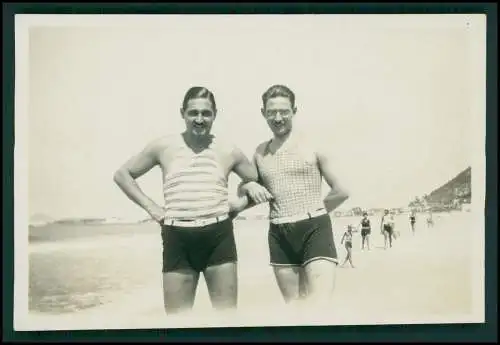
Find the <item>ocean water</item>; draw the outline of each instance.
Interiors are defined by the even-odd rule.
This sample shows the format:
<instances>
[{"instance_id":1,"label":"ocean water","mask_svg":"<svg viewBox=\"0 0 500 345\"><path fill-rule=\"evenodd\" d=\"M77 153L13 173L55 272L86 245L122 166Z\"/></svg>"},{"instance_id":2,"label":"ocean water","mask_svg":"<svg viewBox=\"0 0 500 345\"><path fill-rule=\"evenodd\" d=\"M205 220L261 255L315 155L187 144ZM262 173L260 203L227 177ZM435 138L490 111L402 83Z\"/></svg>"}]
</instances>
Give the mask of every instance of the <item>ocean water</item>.
<instances>
[{"instance_id":1,"label":"ocean water","mask_svg":"<svg viewBox=\"0 0 500 345\"><path fill-rule=\"evenodd\" d=\"M161 266L162 254L160 228L154 223L142 224L96 225L52 225L30 229L29 238L29 310L41 313L59 314L76 312L110 303L131 292L158 283L158 289L161 289ZM268 224L266 220L237 220L234 225L239 258L239 271L241 275L255 274L255 269L250 269L250 265L260 265L267 268L269 260L267 242L267 234ZM345 254L340 243L340 238L348 223L358 225L360 217L338 218L333 220L333 230L340 259ZM401 231L409 231L408 215L402 215L397 218L396 227ZM373 233L378 230L379 218L372 216ZM360 236L354 236L354 252L359 250ZM424 223L421 216L420 227Z\"/></svg>"}]
</instances>

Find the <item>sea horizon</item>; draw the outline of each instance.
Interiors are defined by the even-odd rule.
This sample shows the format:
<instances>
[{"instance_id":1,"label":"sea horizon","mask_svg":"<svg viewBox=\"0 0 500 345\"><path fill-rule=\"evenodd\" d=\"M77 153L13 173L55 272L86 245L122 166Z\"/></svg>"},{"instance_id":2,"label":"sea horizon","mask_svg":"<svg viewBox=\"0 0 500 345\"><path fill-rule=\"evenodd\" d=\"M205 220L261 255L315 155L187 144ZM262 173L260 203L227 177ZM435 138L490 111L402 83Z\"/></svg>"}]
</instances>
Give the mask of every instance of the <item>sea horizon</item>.
<instances>
[{"instance_id":1,"label":"sea horizon","mask_svg":"<svg viewBox=\"0 0 500 345\"><path fill-rule=\"evenodd\" d=\"M145 217L146 218L129 218L112 216L108 217L89 217L85 216L69 217L59 217L55 218L42 214L36 214L30 217L29 222L29 228L38 228L54 224L75 225L110 225L117 224L124 225L131 224L156 223L153 219ZM419 213L427 212L425 207L415 207L403 206L401 207L393 207L386 208L382 207L372 208L355 208L348 210L337 210L332 212L332 216L337 218L352 217L360 217L362 216L361 212L367 212L371 216L376 216L382 213L384 209L388 209L394 211L398 214L409 213L412 209ZM268 220L269 218L267 213L257 214L246 214L238 215L234 220ZM353 209L360 209L364 211L353 211ZM447 210L437 211L440 212L447 212Z\"/></svg>"}]
</instances>

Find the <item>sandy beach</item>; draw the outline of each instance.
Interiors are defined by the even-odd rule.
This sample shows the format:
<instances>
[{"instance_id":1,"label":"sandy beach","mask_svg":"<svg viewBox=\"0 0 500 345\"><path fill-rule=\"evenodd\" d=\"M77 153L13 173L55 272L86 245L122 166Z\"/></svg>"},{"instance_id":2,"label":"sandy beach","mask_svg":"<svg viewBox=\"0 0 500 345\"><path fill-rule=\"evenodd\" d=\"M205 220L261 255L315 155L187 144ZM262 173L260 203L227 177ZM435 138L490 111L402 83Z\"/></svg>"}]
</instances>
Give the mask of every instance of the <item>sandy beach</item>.
<instances>
[{"instance_id":1,"label":"sandy beach","mask_svg":"<svg viewBox=\"0 0 500 345\"><path fill-rule=\"evenodd\" d=\"M321 310L304 310L285 307L268 263L266 221L249 225L236 223L235 228L239 257L239 310L234 314L216 315L211 309L204 280L200 280L195 306L191 313L176 317L166 317L163 312L159 253L161 248L157 237L150 234L114 241L112 246L124 248L137 263L135 269L140 269L142 264L150 272L148 280L143 286L113 295L109 303L72 313L54 314L30 311L23 316L20 312L14 329L21 330L160 328L315 325L344 325L479 322L477 315L484 309L483 300L477 301L477 291L483 288L482 281L477 281L480 260L474 257L473 242L478 239L469 213L455 213L438 215L434 228L427 229L422 216L419 221L416 236L411 235L407 215L401 215L397 221L397 229L402 233L390 250L383 250L383 238L376 229L372 230L372 247L370 251L360 251L360 233L355 234L353 259L357 268L338 268L334 301L331 306L322 306ZM339 241L347 223L357 224L358 218L341 218L334 220L334 232L340 259L344 258L345 250ZM92 246L105 246L104 242L94 243L88 239L76 246L83 254ZM31 250L31 254L54 251L56 245L48 244ZM102 260L111 260L112 252L108 250L110 257Z\"/></svg>"}]
</instances>

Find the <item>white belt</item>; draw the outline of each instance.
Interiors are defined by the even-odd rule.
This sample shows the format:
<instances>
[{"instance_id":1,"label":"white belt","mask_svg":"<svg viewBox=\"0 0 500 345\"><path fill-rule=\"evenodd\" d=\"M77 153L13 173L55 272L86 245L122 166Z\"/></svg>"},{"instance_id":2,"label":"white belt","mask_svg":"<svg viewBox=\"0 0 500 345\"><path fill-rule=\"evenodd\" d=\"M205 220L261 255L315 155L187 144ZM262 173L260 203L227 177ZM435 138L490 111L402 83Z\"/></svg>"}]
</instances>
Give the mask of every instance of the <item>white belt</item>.
<instances>
[{"instance_id":1,"label":"white belt","mask_svg":"<svg viewBox=\"0 0 500 345\"><path fill-rule=\"evenodd\" d=\"M290 223L297 222L302 220L314 218L322 215L327 214L326 210L323 208L317 210L303 214L285 217L275 218L270 220L271 223L276 224Z\"/></svg>"},{"instance_id":2,"label":"white belt","mask_svg":"<svg viewBox=\"0 0 500 345\"><path fill-rule=\"evenodd\" d=\"M184 227L200 227L213 224L216 223L221 222L229 218L227 214L222 216L210 218L202 219L194 219L190 220L188 219L184 220L180 219L172 219L166 218L162 221L163 225L171 226Z\"/></svg>"}]
</instances>

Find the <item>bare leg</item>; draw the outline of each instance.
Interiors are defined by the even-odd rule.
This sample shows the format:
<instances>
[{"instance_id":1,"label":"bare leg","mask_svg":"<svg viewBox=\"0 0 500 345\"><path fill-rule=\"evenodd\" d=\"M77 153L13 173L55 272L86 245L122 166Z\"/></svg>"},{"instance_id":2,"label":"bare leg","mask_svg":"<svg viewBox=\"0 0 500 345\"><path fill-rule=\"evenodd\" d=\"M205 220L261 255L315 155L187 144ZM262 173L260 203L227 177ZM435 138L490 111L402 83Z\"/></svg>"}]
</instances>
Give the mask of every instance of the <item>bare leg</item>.
<instances>
[{"instance_id":1,"label":"bare leg","mask_svg":"<svg viewBox=\"0 0 500 345\"><path fill-rule=\"evenodd\" d=\"M273 266L273 270L275 275L278 286L285 301L285 303L290 303L296 301L300 299L300 274L301 266Z\"/></svg>"},{"instance_id":2,"label":"bare leg","mask_svg":"<svg viewBox=\"0 0 500 345\"><path fill-rule=\"evenodd\" d=\"M348 255L350 254L347 253L345 258L341 265L341 267L344 267L348 260Z\"/></svg>"},{"instance_id":3,"label":"bare leg","mask_svg":"<svg viewBox=\"0 0 500 345\"><path fill-rule=\"evenodd\" d=\"M349 249L346 245L345 247L346 251L346 256L344 260L341 265L341 267L344 267L347 262L349 259Z\"/></svg>"},{"instance_id":4,"label":"bare leg","mask_svg":"<svg viewBox=\"0 0 500 345\"><path fill-rule=\"evenodd\" d=\"M299 298L303 299L306 298L308 293L307 288L307 279L306 274L304 268L301 267L299 270Z\"/></svg>"},{"instance_id":5,"label":"bare leg","mask_svg":"<svg viewBox=\"0 0 500 345\"><path fill-rule=\"evenodd\" d=\"M352 265L350 266L354 268L354 266L352 260L352 250L350 247L348 250L348 257L349 263Z\"/></svg>"},{"instance_id":6,"label":"bare leg","mask_svg":"<svg viewBox=\"0 0 500 345\"><path fill-rule=\"evenodd\" d=\"M349 260L350 263L350 256L349 251L346 255L344 262L342 263L342 267L344 267Z\"/></svg>"},{"instance_id":7,"label":"bare leg","mask_svg":"<svg viewBox=\"0 0 500 345\"><path fill-rule=\"evenodd\" d=\"M314 304L318 303L320 305L325 306L324 303L330 303L335 288L336 270L336 263L323 259L319 259L310 262L304 267L307 279L308 295L308 300Z\"/></svg>"},{"instance_id":8,"label":"bare leg","mask_svg":"<svg viewBox=\"0 0 500 345\"><path fill-rule=\"evenodd\" d=\"M233 263L226 263L207 267L204 272L204 276L206 281L207 287L211 301L213 307L218 310L230 309L234 309L237 307L238 295L237 265L234 261Z\"/></svg>"},{"instance_id":9,"label":"bare leg","mask_svg":"<svg viewBox=\"0 0 500 345\"><path fill-rule=\"evenodd\" d=\"M370 250L370 235L366 235L366 241L368 250Z\"/></svg>"},{"instance_id":10,"label":"bare leg","mask_svg":"<svg viewBox=\"0 0 500 345\"><path fill-rule=\"evenodd\" d=\"M199 273L189 269L181 269L176 271L168 272L163 274L163 283L164 307L167 314L173 314L192 309L196 293L196 290L199 278Z\"/></svg>"}]
</instances>

